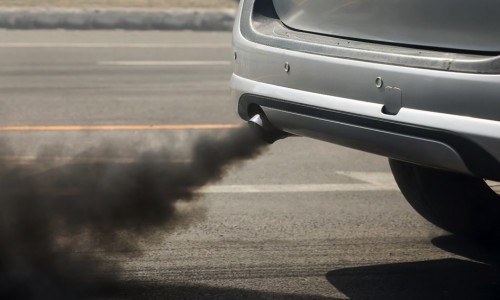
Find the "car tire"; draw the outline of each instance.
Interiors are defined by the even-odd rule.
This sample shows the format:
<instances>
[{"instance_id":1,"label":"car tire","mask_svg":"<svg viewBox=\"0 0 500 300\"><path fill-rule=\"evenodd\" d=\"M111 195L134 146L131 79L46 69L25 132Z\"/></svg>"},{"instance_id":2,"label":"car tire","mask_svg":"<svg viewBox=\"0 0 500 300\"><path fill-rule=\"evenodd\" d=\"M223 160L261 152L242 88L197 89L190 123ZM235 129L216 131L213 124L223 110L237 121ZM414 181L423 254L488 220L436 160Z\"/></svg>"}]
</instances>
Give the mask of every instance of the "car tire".
<instances>
[{"instance_id":1,"label":"car tire","mask_svg":"<svg viewBox=\"0 0 500 300\"><path fill-rule=\"evenodd\" d=\"M500 196L490 188L483 178L474 177L421 166L392 159L389 159L391 170L402 193L413 208L426 219L437 226L450 232L463 236L481 238L500 237Z\"/></svg>"}]
</instances>

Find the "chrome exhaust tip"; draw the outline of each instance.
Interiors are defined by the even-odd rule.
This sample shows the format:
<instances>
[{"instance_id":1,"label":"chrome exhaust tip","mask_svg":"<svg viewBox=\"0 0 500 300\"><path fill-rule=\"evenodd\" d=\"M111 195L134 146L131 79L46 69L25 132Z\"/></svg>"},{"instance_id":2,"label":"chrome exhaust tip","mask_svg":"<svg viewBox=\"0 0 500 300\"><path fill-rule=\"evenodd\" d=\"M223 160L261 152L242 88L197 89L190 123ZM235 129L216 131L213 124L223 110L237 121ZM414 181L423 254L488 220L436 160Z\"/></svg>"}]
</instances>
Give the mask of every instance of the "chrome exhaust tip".
<instances>
[{"instance_id":1,"label":"chrome exhaust tip","mask_svg":"<svg viewBox=\"0 0 500 300\"><path fill-rule=\"evenodd\" d=\"M290 135L284 132L273 127L267 118L263 113L258 113L251 118L248 122L250 128L256 133L259 138L268 143L272 144L278 140L282 139Z\"/></svg>"}]
</instances>

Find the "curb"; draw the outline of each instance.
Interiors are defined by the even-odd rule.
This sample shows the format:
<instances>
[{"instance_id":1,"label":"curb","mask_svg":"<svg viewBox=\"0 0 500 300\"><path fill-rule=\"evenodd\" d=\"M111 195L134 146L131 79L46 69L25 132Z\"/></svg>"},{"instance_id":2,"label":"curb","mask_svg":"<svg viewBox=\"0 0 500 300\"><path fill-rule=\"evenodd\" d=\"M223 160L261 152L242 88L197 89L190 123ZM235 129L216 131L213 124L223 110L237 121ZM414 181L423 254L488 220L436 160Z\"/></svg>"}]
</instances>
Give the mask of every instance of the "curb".
<instances>
[{"instance_id":1,"label":"curb","mask_svg":"<svg viewBox=\"0 0 500 300\"><path fill-rule=\"evenodd\" d=\"M235 10L163 10L139 9L26 9L10 8L12 9L0 9L0 28L15 29L72 29L76 30L105 29L146 30L187 30L210 31L228 31L232 30L235 17Z\"/></svg>"}]
</instances>

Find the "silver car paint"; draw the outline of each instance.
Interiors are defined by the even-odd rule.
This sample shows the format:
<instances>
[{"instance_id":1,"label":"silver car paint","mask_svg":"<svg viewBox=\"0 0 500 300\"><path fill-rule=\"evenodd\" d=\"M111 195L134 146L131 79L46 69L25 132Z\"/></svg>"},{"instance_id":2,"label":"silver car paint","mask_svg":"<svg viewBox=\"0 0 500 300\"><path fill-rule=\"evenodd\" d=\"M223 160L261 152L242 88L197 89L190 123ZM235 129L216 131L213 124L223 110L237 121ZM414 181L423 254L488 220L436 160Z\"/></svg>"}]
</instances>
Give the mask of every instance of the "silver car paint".
<instances>
[{"instance_id":1,"label":"silver car paint","mask_svg":"<svg viewBox=\"0 0 500 300\"><path fill-rule=\"evenodd\" d=\"M374 153L416 162L432 167L442 168L467 174L471 174L457 153L450 147L440 142L363 127L301 115L265 107L262 107L267 117L276 128L300 136L305 136L334 143L341 144L343 139L355 139L361 142L362 146L357 148ZM233 75L231 81L234 99L238 99L242 95L248 93L298 102L307 98L311 103L319 103L332 99L323 99L325 95L307 93L300 91L287 89L252 81ZM382 106L359 102L361 103L349 103L350 109L355 109L358 113L364 111L368 112L378 110ZM350 99L337 99L341 102L348 102Z\"/></svg>"},{"instance_id":2,"label":"silver car paint","mask_svg":"<svg viewBox=\"0 0 500 300\"><path fill-rule=\"evenodd\" d=\"M479 51L500 51L500 40L497 35L500 30L500 1L492 0L405 0L273 0L277 12L283 22L290 27L306 31L359 39L394 43Z\"/></svg>"},{"instance_id":3,"label":"silver car paint","mask_svg":"<svg viewBox=\"0 0 500 300\"><path fill-rule=\"evenodd\" d=\"M237 103L243 94L253 94L380 119L456 132L474 141L500 161L500 102L497 97L500 93L500 75L482 75L412 68L344 59L293 51L264 45L250 41L243 36L239 26L235 26L233 40L235 50L238 54L231 83L233 98ZM466 173L470 173L455 152L444 145L408 136L403 138L410 147L400 147L394 143L394 135L382 133L379 137L388 145L394 145L393 151L400 151L416 149L434 149L435 151L421 151L414 161ZM327 136L320 136L313 130L326 126L335 126L339 124L327 124L322 120L266 109L270 121L277 127L301 135L328 140ZM384 104L383 89L377 88L375 81L377 77L382 77L386 86L398 87L402 92L402 108L396 116L381 113ZM373 133L369 128L365 128L365 138ZM285 73L284 65L288 62L291 70ZM291 120L300 121L302 126L294 126ZM235 24L241 23L239 13ZM410 156L419 153L404 153Z\"/></svg>"}]
</instances>

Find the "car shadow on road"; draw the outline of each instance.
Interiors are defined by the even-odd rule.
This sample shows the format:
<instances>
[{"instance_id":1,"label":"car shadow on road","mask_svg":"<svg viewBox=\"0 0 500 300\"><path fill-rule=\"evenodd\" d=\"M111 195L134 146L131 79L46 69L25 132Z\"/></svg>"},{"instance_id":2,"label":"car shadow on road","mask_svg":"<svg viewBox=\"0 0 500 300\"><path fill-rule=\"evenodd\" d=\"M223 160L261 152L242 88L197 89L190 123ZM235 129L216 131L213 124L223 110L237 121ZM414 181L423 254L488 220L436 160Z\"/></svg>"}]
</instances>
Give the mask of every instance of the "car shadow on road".
<instances>
[{"instance_id":1,"label":"car shadow on road","mask_svg":"<svg viewBox=\"0 0 500 300\"><path fill-rule=\"evenodd\" d=\"M171 285L163 283L156 283L137 281L117 283L105 291L91 297L93 299L108 299L112 300L117 299L125 300L146 299L173 299L177 300L184 299L206 299L211 300L215 299L219 300L240 299L270 299L274 300L278 299L297 300L325 300L323 299L336 300L334 299L325 297L308 295L298 295L256 291L233 288L221 288L195 285L191 286L187 285Z\"/></svg>"},{"instance_id":2,"label":"car shadow on road","mask_svg":"<svg viewBox=\"0 0 500 300\"><path fill-rule=\"evenodd\" d=\"M488 265L500 267L500 240L494 241L486 239L472 241L453 235L448 235L435 238L431 241L433 245L445 251L459 255L475 261L481 262Z\"/></svg>"},{"instance_id":3,"label":"car shadow on road","mask_svg":"<svg viewBox=\"0 0 500 300\"><path fill-rule=\"evenodd\" d=\"M341 269L328 272L326 276L328 280L332 285L351 299L439 299L500 299L500 275L499 266L500 248L496 245L473 242L460 239L454 236L445 236L431 240L434 245L446 251L454 253L476 261L454 258L426 261L390 264Z\"/></svg>"}]
</instances>

